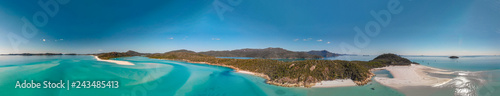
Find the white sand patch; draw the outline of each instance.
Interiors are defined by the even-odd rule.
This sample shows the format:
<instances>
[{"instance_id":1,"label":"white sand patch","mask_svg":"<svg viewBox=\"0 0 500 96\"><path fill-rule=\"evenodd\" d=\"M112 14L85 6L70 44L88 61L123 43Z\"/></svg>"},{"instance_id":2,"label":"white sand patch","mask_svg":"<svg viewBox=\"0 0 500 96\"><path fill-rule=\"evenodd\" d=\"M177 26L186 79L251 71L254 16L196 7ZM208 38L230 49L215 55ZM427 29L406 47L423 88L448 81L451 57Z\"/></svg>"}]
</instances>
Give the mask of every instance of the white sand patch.
<instances>
[{"instance_id":1,"label":"white sand patch","mask_svg":"<svg viewBox=\"0 0 500 96\"><path fill-rule=\"evenodd\" d=\"M254 75L257 74L249 71L245 71L239 70L235 72L246 74Z\"/></svg>"},{"instance_id":2,"label":"white sand patch","mask_svg":"<svg viewBox=\"0 0 500 96\"><path fill-rule=\"evenodd\" d=\"M353 86L357 86L356 82L355 84L351 79L335 79L337 80L322 81L318 83L317 83L313 86L311 87L315 88L319 88L334 87L344 87Z\"/></svg>"},{"instance_id":3,"label":"white sand patch","mask_svg":"<svg viewBox=\"0 0 500 96\"><path fill-rule=\"evenodd\" d=\"M446 74L450 74L454 73L449 71L420 65L413 64L409 66L392 66L380 68L376 68L379 69L383 69L388 71L392 74L394 78L380 77L376 77L374 78L375 80L383 85L391 87L396 89L409 86L433 86L442 84L447 82L451 80L450 78L443 78L430 76L430 75L425 72L432 73Z\"/></svg>"},{"instance_id":4,"label":"white sand patch","mask_svg":"<svg viewBox=\"0 0 500 96\"><path fill-rule=\"evenodd\" d=\"M103 60L99 58L97 57L99 56L94 56L98 61L102 61L106 62L115 63L121 65L136 65L132 63L131 62L125 61L111 60Z\"/></svg>"}]
</instances>

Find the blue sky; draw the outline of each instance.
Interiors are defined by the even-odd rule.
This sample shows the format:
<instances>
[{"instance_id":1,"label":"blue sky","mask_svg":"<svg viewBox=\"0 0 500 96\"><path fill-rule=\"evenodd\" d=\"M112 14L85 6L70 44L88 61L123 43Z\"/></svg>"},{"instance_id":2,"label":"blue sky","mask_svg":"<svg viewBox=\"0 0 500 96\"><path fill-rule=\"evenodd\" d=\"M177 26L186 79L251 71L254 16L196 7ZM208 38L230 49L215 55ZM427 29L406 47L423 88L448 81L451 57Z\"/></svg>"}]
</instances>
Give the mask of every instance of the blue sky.
<instances>
[{"instance_id":1,"label":"blue sky","mask_svg":"<svg viewBox=\"0 0 500 96\"><path fill-rule=\"evenodd\" d=\"M239 0L242 2L230 2L226 0L198 0L194 1L186 0L92 0L72 0L66 3L54 1L58 6L58 10L53 17L38 5L38 0L1 0L0 5L0 53L45 52L80 53L95 53L117 51L135 50L141 52L163 52L180 49L187 49L196 51L225 50L248 48L256 48L279 47L295 51L324 50L339 53L350 53L343 50L342 42L357 49L359 54L370 54L393 53L408 55L500 55L500 6L500 0L358 0L353 1L339 0L317 0L313 1L297 0ZM400 2L398 8L402 8L398 14L391 14L391 21L385 26L381 26L378 35L368 37L370 42L361 47L354 44L357 33L353 28L357 26L363 30L368 22L377 20L371 15L370 11L380 12L388 9L388 5L394 4L394 2ZM23 16L33 23L33 17L38 11L48 15L46 19L40 18L39 22L47 21L44 26L35 26L39 31L32 37L24 35L22 29L24 24L22 20ZM232 11L226 11L220 16L214 7L214 3L218 5L228 5L224 9L232 9ZM26 42L15 42L12 38L18 39L20 38Z\"/></svg>"}]
</instances>

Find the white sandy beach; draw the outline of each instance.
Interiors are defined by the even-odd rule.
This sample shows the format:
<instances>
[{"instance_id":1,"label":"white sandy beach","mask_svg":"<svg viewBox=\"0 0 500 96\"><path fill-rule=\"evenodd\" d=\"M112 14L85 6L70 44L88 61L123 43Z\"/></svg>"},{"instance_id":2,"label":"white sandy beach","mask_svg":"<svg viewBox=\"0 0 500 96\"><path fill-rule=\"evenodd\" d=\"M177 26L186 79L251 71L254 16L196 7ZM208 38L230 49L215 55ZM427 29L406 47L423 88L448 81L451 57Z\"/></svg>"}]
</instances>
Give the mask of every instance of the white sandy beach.
<instances>
[{"instance_id":1,"label":"white sandy beach","mask_svg":"<svg viewBox=\"0 0 500 96\"><path fill-rule=\"evenodd\" d=\"M255 75L255 73L247 71L246 71L239 70L235 72L241 73L253 75Z\"/></svg>"},{"instance_id":2,"label":"white sandy beach","mask_svg":"<svg viewBox=\"0 0 500 96\"><path fill-rule=\"evenodd\" d=\"M338 87L344 87L353 86L357 86L356 82L355 84L351 79L335 79L337 80L322 81L318 83L317 83L313 86L311 87L314 88L321 88ZM235 72L246 74L254 75L258 75L258 74L248 71L239 70Z\"/></svg>"},{"instance_id":3,"label":"white sandy beach","mask_svg":"<svg viewBox=\"0 0 500 96\"><path fill-rule=\"evenodd\" d=\"M357 86L357 84L352 81L354 80L348 79L335 79L337 80L323 81L319 82L321 83L317 83L312 87L315 88L322 88L337 87L344 87L353 86Z\"/></svg>"},{"instance_id":4,"label":"white sandy beach","mask_svg":"<svg viewBox=\"0 0 500 96\"><path fill-rule=\"evenodd\" d=\"M125 61L111 60L103 60L99 58L97 57L99 56L94 56L98 61L102 61L106 62L115 63L121 65L136 65L132 63L131 62Z\"/></svg>"},{"instance_id":5,"label":"white sandy beach","mask_svg":"<svg viewBox=\"0 0 500 96\"><path fill-rule=\"evenodd\" d=\"M412 64L411 66L390 66L381 68L377 68L374 70L386 70L390 72L393 76L395 78L380 77L376 77L374 78L375 80L383 85L388 86L392 88L399 89L404 87L415 86L434 86L442 84L447 82L451 80L451 78L447 78L435 77L429 75L428 73L447 74L452 74L454 73L446 70L445 70L429 67L421 65Z\"/></svg>"}]
</instances>

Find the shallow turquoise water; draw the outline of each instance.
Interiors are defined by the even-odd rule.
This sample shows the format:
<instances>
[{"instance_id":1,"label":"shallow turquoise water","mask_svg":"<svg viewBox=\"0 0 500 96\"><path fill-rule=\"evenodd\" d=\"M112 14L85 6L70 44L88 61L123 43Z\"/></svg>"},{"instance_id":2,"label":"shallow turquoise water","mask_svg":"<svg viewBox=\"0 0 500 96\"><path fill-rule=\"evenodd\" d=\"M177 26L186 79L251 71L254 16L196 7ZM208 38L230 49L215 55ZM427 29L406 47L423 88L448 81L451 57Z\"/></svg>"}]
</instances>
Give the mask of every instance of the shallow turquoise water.
<instances>
[{"instance_id":1,"label":"shallow turquoise water","mask_svg":"<svg viewBox=\"0 0 500 96\"><path fill-rule=\"evenodd\" d=\"M421 64L422 65L438 68L443 69L461 71L475 71L496 70L500 70L500 56L462 56L461 55L459 59L451 59L447 57L449 56L401 56L407 58L413 62L416 62ZM325 58L327 60L350 60L367 61L371 60L376 57L375 55L371 55L369 56L344 56Z\"/></svg>"},{"instance_id":2,"label":"shallow turquoise water","mask_svg":"<svg viewBox=\"0 0 500 96\"><path fill-rule=\"evenodd\" d=\"M395 78L393 76L389 71L385 70L377 70L379 71L375 71L372 73L377 74L377 76L385 77L390 78Z\"/></svg>"},{"instance_id":3,"label":"shallow turquoise water","mask_svg":"<svg viewBox=\"0 0 500 96\"><path fill-rule=\"evenodd\" d=\"M375 82L362 86L330 88L290 88L271 85L264 83L265 79L254 76L233 72L234 70L224 67L214 66L202 64L196 64L178 61L151 59L144 57L131 57L119 58L115 59L132 62L137 65L129 66L119 65L112 63L97 61L93 56L0 56L0 96L86 96L90 95L121 96L226 96L299 96L307 95L312 96L402 96L402 93L390 88ZM468 80L473 81L469 84L474 85L478 96L485 96L499 94L500 88L500 70L500 57L495 56L475 57L463 57L459 59L450 59L446 57L437 57L407 56L410 60L421 63L423 65L444 69L464 72L475 75L457 77L464 77ZM73 88L69 89L25 89L15 88L16 81L22 81L24 80L33 80L37 82L48 81L57 81L61 80L65 81L119 81L120 88L103 88L77 89ZM357 60L367 61L374 58L374 56L351 56L347 57L326 58L328 59ZM435 95L453 95L454 86L445 86L443 90L448 90L450 91L432 93ZM374 72L379 76L383 76L392 77L388 71L378 71ZM452 85L456 83L449 83Z\"/></svg>"},{"instance_id":4,"label":"shallow turquoise water","mask_svg":"<svg viewBox=\"0 0 500 96\"><path fill-rule=\"evenodd\" d=\"M254 76L233 72L234 70L224 67L165 60L151 59L144 57L135 57L117 58L117 60L129 61L137 65L129 66L119 65L112 63L97 61L91 56L0 56L0 96L87 96L91 95L110 96L204 96L302 96L306 95L313 96L328 96L337 95L344 96L348 95L355 96L364 96L368 95L373 96L400 96L402 94L390 88L381 85L376 82L363 86L331 88L290 88L271 85L264 83L265 79ZM57 81L61 80L66 81L119 81L120 88L102 88L78 89L72 88L68 89L25 89L15 88L16 81L22 81L24 80L33 80L37 82L48 81Z\"/></svg>"},{"instance_id":5,"label":"shallow turquoise water","mask_svg":"<svg viewBox=\"0 0 500 96\"><path fill-rule=\"evenodd\" d=\"M438 91L434 93L430 93L430 95L440 96L445 95L471 96L496 96L500 95L500 56L462 56L458 59L451 59L446 56L402 56L414 62L420 63L422 65L443 69L447 70L451 70L455 74L447 75L434 75L436 76L445 77L449 77L453 80L440 87L435 87L441 90L448 90L446 91ZM342 56L338 57L324 58L330 60L352 60L367 61L371 60L377 56ZM415 89L418 90L427 90L426 88Z\"/></svg>"}]
</instances>

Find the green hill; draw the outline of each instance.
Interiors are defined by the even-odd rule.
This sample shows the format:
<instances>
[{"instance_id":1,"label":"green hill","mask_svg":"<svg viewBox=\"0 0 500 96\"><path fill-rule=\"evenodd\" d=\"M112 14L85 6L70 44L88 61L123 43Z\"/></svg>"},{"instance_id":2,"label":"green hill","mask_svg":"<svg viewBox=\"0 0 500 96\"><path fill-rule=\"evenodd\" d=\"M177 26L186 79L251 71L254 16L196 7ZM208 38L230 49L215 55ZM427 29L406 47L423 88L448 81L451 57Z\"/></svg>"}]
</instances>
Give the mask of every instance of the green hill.
<instances>
[{"instance_id":1,"label":"green hill","mask_svg":"<svg viewBox=\"0 0 500 96\"><path fill-rule=\"evenodd\" d=\"M101 59L106 59L104 60L108 59L121 57L125 57L138 56L142 55L141 53L130 50L129 51L121 53L120 52L116 52L102 53L96 55Z\"/></svg>"},{"instance_id":2,"label":"green hill","mask_svg":"<svg viewBox=\"0 0 500 96\"><path fill-rule=\"evenodd\" d=\"M409 60L405 58L399 56L395 54L389 53L385 54L383 54L378 56L369 62L379 62L384 64L393 65L410 65L412 62Z\"/></svg>"},{"instance_id":3,"label":"green hill","mask_svg":"<svg viewBox=\"0 0 500 96\"><path fill-rule=\"evenodd\" d=\"M316 55L312 55L305 52L295 52L291 51L281 48L266 48L264 49L243 49L227 51L215 51L199 52L202 54L218 57L252 57L256 58L275 59L308 59L323 58L323 57Z\"/></svg>"}]
</instances>

